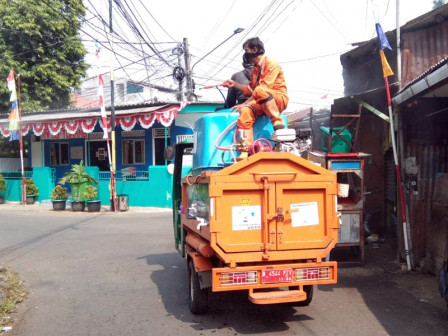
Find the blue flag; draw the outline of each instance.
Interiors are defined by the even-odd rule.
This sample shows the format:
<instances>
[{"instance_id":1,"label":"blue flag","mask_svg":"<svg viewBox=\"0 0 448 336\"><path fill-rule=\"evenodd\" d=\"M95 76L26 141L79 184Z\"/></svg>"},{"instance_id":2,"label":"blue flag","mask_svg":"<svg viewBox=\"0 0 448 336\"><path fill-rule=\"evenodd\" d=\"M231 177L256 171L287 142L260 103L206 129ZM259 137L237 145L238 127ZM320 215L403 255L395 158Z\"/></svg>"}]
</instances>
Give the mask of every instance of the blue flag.
<instances>
[{"instance_id":1,"label":"blue flag","mask_svg":"<svg viewBox=\"0 0 448 336\"><path fill-rule=\"evenodd\" d=\"M392 50L392 48L389 43L387 38L382 29L381 25L378 23L376 23L376 30L378 38L379 45L379 49L382 50L386 48Z\"/></svg>"}]
</instances>

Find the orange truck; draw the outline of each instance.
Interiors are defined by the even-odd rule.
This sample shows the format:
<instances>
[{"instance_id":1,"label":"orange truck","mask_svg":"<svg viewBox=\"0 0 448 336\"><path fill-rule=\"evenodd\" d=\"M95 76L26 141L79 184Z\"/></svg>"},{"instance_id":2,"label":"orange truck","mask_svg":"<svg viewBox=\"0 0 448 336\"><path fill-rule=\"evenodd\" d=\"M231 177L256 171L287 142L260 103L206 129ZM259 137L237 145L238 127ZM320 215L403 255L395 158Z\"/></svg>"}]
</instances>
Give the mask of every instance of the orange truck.
<instances>
[{"instance_id":1,"label":"orange truck","mask_svg":"<svg viewBox=\"0 0 448 336\"><path fill-rule=\"evenodd\" d=\"M238 162L230 149L235 140L228 128L238 118L235 113L220 112L202 117L195 124L195 143L178 143L171 155L175 157L173 179L173 213L175 245L187 262L190 294L190 310L197 315L207 310L207 299L211 292L246 290L250 301L256 304L266 304L296 302L300 305L308 305L312 299L314 285L333 284L337 282L337 262L329 261L329 255L338 238L339 220L337 210L337 183L336 174L290 152L278 151L282 136L272 141L270 137L273 130L268 119L260 117L255 125L255 133L268 142L274 143L275 147L260 146L259 151ZM224 147L230 150L219 153Z\"/></svg>"}]
</instances>

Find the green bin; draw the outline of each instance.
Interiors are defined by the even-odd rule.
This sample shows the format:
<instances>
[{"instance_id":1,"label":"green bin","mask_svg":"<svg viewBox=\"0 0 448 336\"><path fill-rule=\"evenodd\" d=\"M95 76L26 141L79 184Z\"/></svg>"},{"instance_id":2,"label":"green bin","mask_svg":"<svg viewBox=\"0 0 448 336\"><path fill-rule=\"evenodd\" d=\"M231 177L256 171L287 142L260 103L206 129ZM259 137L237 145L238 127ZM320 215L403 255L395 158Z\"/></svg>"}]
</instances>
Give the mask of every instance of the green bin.
<instances>
[{"instance_id":1,"label":"green bin","mask_svg":"<svg viewBox=\"0 0 448 336\"><path fill-rule=\"evenodd\" d=\"M339 137L335 137L336 133L335 131L339 131L344 127L334 127L332 133L333 140L332 143L332 147L330 151L328 149L328 139L330 131L329 132L329 127L320 126L321 134L321 150L325 152L336 153L347 153L351 152L351 147L346 143ZM348 129L346 129L340 134L348 143L352 144L352 135Z\"/></svg>"}]
</instances>

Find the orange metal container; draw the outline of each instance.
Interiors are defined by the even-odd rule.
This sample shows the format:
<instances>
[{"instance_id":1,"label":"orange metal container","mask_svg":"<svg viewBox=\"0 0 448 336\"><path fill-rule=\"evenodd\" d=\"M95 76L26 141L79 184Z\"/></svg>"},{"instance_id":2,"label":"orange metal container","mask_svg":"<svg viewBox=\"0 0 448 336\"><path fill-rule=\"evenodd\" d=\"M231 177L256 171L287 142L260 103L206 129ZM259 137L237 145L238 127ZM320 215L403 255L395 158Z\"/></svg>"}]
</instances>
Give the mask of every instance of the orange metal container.
<instances>
[{"instance_id":1,"label":"orange metal container","mask_svg":"<svg viewBox=\"0 0 448 336\"><path fill-rule=\"evenodd\" d=\"M197 176L188 176L183 179L183 207L189 211L182 215L182 224L188 236L195 236L192 240L203 249L207 243L214 252L215 263L209 263L212 276L212 291L219 291L247 289L251 300L256 303L273 303L305 300L306 296L302 290L304 285L337 283L337 263L324 261L337 242L339 225L339 219L337 213L337 187L336 174L328 170L290 153L267 152L252 155L248 159L224 168L219 171L205 171ZM281 286L297 286L299 291L259 293L258 289L278 287ZM193 248L187 251L191 256L194 250L194 263L200 258L206 259L207 255L197 256L201 253ZM204 272L204 262L200 269Z\"/></svg>"}]
</instances>

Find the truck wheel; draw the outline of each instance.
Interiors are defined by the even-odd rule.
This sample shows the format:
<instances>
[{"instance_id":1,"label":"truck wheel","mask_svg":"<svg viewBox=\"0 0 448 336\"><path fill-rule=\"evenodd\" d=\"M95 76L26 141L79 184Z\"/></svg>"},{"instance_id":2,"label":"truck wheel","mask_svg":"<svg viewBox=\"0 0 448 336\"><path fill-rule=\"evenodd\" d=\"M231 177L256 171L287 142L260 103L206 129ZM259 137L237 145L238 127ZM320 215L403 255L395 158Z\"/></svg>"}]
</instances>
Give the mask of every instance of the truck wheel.
<instances>
[{"instance_id":1,"label":"truck wheel","mask_svg":"<svg viewBox=\"0 0 448 336\"><path fill-rule=\"evenodd\" d=\"M307 296L306 300L297 302L294 303L295 306L299 306L303 307L307 306L311 303L313 296L313 285L304 285L303 288L304 292L308 295ZM298 287L296 286L291 286L290 285L289 290L298 290Z\"/></svg>"},{"instance_id":2,"label":"truck wheel","mask_svg":"<svg viewBox=\"0 0 448 336\"><path fill-rule=\"evenodd\" d=\"M195 270L193 261L189 261L189 293L190 309L193 314L202 314L206 312L207 308L207 301L208 293L207 289L201 289L199 281L198 276Z\"/></svg>"}]
</instances>

